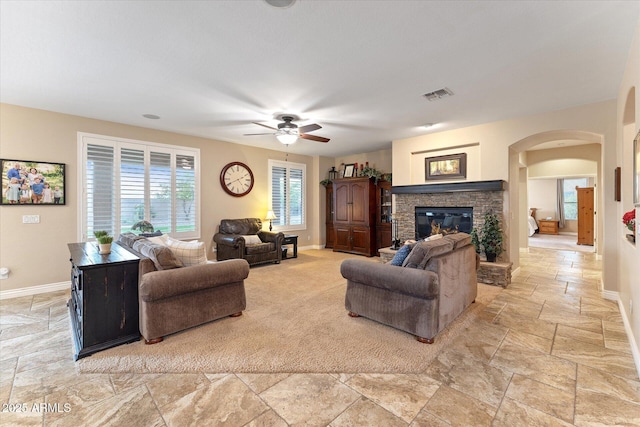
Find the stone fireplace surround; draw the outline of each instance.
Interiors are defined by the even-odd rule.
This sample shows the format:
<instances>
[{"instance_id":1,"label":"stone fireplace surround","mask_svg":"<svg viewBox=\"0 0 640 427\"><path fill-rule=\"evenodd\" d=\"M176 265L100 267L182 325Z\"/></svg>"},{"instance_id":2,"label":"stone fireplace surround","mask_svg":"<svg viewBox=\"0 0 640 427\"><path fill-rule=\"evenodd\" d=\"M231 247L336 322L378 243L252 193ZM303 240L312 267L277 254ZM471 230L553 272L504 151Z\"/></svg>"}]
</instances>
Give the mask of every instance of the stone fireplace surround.
<instances>
[{"instance_id":1,"label":"stone fireplace surround","mask_svg":"<svg viewBox=\"0 0 640 427\"><path fill-rule=\"evenodd\" d=\"M485 213L492 212L499 216L501 224L503 224L504 192L507 183L501 179L496 181L483 181L397 186L392 186L392 192L395 196L395 208L393 216L398 225L398 236L401 242L406 240L415 238L415 207L473 207L473 228L482 226ZM505 249L497 261L508 262L507 236L505 236Z\"/></svg>"}]
</instances>

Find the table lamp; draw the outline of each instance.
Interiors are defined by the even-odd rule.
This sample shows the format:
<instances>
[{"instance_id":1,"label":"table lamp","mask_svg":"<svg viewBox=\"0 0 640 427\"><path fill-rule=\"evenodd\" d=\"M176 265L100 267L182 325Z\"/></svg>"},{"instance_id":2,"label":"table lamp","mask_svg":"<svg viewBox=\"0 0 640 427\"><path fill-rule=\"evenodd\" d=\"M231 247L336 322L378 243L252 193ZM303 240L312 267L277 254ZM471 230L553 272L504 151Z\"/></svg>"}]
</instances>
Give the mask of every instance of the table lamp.
<instances>
[{"instance_id":1,"label":"table lamp","mask_svg":"<svg viewBox=\"0 0 640 427\"><path fill-rule=\"evenodd\" d=\"M269 231L272 231L272 220L277 219L277 217L276 216L272 210L269 210L267 214L265 219L268 220L269 220Z\"/></svg>"}]
</instances>

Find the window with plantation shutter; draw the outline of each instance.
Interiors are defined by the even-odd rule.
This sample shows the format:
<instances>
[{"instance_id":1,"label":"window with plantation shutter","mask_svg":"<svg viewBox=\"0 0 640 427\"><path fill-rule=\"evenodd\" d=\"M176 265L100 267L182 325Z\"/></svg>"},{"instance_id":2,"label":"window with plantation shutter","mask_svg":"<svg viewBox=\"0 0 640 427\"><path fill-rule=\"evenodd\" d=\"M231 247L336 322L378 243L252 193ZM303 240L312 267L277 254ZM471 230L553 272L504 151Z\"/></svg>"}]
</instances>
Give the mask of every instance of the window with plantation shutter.
<instances>
[{"instance_id":1,"label":"window with plantation shutter","mask_svg":"<svg viewBox=\"0 0 640 427\"><path fill-rule=\"evenodd\" d=\"M306 208L305 203L306 197L305 193L306 165L297 163L269 160L269 191L272 209L277 218L272 223L278 231L302 229L306 228L306 223L305 214Z\"/></svg>"},{"instance_id":2,"label":"window with plantation shutter","mask_svg":"<svg viewBox=\"0 0 640 427\"><path fill-rule=\"evenodd\" d=\"M178 238L198 238L200 233L198 202L199 174L199 150L176 146L129 140L79 133L81 164L79 177L82 194L80 202L81 207L80 236L83 241L91 240L95 230L106 230L116 236L121 233L129 232L138 221L146 220L152 223L155 229Z\"/></svg>"}]
</instances>

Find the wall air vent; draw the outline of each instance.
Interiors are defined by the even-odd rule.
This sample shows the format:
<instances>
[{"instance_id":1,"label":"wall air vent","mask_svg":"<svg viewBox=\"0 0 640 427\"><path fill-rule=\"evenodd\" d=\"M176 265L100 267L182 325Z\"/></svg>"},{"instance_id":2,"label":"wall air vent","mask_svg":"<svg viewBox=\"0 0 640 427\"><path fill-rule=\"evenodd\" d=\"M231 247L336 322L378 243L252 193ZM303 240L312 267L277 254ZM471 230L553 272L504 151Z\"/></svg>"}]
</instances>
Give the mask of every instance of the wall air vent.
<instances>
[{"instance_id":1,"label":"wall air vent","mask_svg":"<svg viewBox=\"0 0 640 427\"><path fill-rule=\"evenodd\" d=\"M448 88L444 88L432 92L426 93L423 95L426 99L430 101L434 101L440 99L444 97L452 96L453 92L449 89Z\"/></svg>"}]
</instances>

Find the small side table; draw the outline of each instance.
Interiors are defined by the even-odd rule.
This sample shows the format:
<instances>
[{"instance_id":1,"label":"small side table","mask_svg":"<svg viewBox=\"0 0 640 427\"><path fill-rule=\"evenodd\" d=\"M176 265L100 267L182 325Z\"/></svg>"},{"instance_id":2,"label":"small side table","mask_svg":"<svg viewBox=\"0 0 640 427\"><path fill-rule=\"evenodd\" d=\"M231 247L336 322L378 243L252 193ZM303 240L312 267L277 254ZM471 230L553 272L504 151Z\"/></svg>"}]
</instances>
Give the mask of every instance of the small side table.
<instances>
[{"instance_id":1,"label":"small side table","mask_svg":"<svg viewBox=\"0 0 640 427\"><path fill-rule=\"evenodd\" d=\"M284 238L283 242L283 246L286 245L293 245L293 256L289 256L282 259L286 259L297 258L297 254L298 236L296 235L285 235Z\"/></svg>"}]
</instances>

